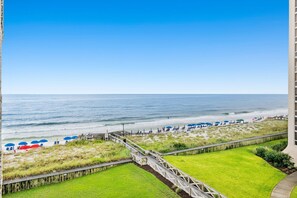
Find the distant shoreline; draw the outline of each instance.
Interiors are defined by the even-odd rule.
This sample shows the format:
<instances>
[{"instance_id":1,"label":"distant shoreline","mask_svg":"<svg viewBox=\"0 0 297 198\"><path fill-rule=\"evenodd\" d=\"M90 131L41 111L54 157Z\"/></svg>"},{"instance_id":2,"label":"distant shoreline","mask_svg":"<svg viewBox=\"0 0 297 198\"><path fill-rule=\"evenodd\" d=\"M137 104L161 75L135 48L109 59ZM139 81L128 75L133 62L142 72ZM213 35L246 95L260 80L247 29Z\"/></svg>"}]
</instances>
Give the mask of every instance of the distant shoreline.
<instances>
[{"instance_id":1,"label":"distant shoreline","mask_svg":"<svg viewBox=\"0 0 297 198\"><path fill-rule=\"evenodd\" d=\"M61 145L66 143L66 141L62 139L66 136L71 136L68 134L64 134L66 135L52 136L46 136L34 137L18 138L4 139L2 142L2 146L4 149L3 145L9 142L12 142L16 144L21 141L26 141L29 143L33 140L43 139L46 138L49 142L44 144L44 146L53 146L55 141L59 141ZM234 121L237 119L244 119L246 123L247 122L253 122L252 118L263 116L263 118L262 122L264 120L268 117L279 116L283 116L287 114L268 115L264 116L262 115L258 116L251 117L243 116L236 117L238 116L235 114L233 115L232 113L232 118L234 119L229 119L229 121L233 120ZM145 130L147 134L151 129L153 132L154 133L158 133L157 130L158 129L162 130L162 128L166 127L166 125L162 125L161 127L156 128L152 128ZM178 127L186 126L191 123L185 123L187 124L179 125L172 125L175 126L180 126ZM222 122L227 119L223 119L225 120L206 121L214 123L216 121L220 121ZM77 134L70 134L73 135L79 135L84 134L84 133L81 133ZM135 133L138 131L134 130L134 132L132 129L133 133ZM215 127L221 127L219 126L212 126ZM196 123L197 122L192 122L192 123ZM180 132L181 132L181 130L177 131ZM113 131L108 131L111 132L115 132ZM100 133L104 133L106 132L102 132ZM84 135L88 134L89 133L85 133L86 134ZM117 130L120 131L122 130ZM142 130L137 130L140 131ZM170 130L169 133L171 132Z\"/></svg>"},{"instance_id":2,"label":"distant shoreline","mask_svg":"<svg viewBox=\"0 0 297 198\"><path fill-rule=\"evenodd\" d=\"M102 133L122 130L124 125L125 130L129 131L146 130L161 128L168 125L175 126L181 126L193 123L204 122L210 122L239 119L250 120L254 117L262 116L287 115L287 97L284 95L247 95L243 94L239 95L214 94L216 95L200 94L195 94L187 95L183 94L161 95L157 94L137 95L129 95L125 94L111 95L106 95L8 95L3 98L3 123L2 134L3 142L16 141L20 140L46 138L56 139L61 137L92 133Z\"/></svg>"}]
</instances>

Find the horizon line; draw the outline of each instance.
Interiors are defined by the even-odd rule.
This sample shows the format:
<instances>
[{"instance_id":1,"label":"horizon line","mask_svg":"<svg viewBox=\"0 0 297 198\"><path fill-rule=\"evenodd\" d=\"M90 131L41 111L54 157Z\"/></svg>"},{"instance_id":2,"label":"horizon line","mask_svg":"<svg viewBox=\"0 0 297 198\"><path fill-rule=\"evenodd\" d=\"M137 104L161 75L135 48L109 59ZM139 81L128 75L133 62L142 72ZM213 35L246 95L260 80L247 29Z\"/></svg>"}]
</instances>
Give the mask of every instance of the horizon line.
<instances>
[{"instance_id":1,"label":"horizon line","mask_svg":"<svg viewBox=\"0 0 297 198\"><path fill-rule=\"evenodd\" d=\"M2 95L288 95L288 93L2 93Z\"/></svg>"}]
</instances>

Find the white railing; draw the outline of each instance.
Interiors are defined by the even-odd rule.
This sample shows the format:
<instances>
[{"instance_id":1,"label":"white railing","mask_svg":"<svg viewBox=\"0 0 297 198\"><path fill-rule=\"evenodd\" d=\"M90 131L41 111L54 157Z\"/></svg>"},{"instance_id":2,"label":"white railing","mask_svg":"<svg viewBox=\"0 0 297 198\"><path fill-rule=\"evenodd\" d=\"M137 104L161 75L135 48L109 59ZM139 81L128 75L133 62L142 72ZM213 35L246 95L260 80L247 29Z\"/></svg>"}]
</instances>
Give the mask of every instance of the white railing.
<instances>
[{"instance_id":1,"label":"white railing","mask_svg":"<svg viewBox=\"0 0 297 198\"><path fill-rule=\"evenodd\" d=\"M163 168L170 172L175 177L169 177L171 176L167 174L165 178L169 180L173 183L178 186L186 192L191 196L194 197L205 197L220 198L224 198L225 196L215 190L202 182L193 178L180 170L172 165L161 157L157 155L153 156L158 163ZM206 194L207 196L201 196L201 191L204 195ZM150 163L149 161L148 164Z\"/></svg>"},{"instance_id":2,"label":"white railing","mask_svg":"<svg viewBox=\"0 0 297 198\"><path fill-rule=\"evenodd\" d=\"M197 198L225 198L225 196L208 186L202 182L197 180L186 174L166 161L161 156L156 153L151 152L144 149L139 146L131 141L124 138L120 136L114 134L110 134L109 136L111 140L126 146L131 152L132 160L141 165L148 165L165 178L178 187L187 193L192 197Z\"/></svg>"}]
</instances>

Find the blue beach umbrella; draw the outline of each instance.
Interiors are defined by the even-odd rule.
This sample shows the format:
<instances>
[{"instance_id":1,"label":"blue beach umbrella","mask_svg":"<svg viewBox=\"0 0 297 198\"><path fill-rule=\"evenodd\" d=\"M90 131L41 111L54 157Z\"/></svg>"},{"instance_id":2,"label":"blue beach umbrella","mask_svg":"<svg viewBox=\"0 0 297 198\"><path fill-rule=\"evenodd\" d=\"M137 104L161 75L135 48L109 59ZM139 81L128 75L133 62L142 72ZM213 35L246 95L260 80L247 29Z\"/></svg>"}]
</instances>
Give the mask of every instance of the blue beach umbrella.
<instances>
[{"instance_id":1,"label":"blue beach umbrella","mask_svg":"<svg viewBox=\"0 0 297 198\"><path fill-rule=\"evenodd\" d=\"M4 147L12 147L16 145L13 143L8 143L4 145L6 146Z\"/></svg>"},{"instance_id":2,"label":"blue beach umbrella","mask_svg":"<svg viewBox=\"0 0 297 198\"><path fill-rule=\"evenodd\" d=\"M167 129L174 128L171 126L166 126Z\"/></svg>"},{"instance_id":3,"label":"blue beach umbrella","mask_svg":"<svg viewBox=\"0 0 297 198\"><path fill-rule=\"evenodd\" d=\"M40 142L36 140L33 140L32 142L31 140L31 144L38 144Z\"/></svg>"},{"instance_id":4,"label":"blue beach umbrella","mask_svg":"<svg viewBox=\"0 0 297 198\"><path fill-rule=\"evenodd\" d=\"M45 139L42 139L38 142L43 143L45 143L49 141Z\"/></svg>"},{"instance_id":5,"label":"blue beach umbrella","mask_svg":"<svg viewBox=\"0 0 297 198\"><path fill-rule=\"evenodd\" d=\"M71 137L65 137L64 140L68 141L72 139Z\"/></svg>"},{"instance_id":6,"label":"blue beach umbrella","mask_svg":"<svg viewBox=\"0 0 297 198\"><path fill-rule=\"evenodd\" d=\"M221 125L221 122L217 121L216 123L215 121L215 126Z\"/></svg>"},{"instance_id":7,"label":"blue beach umbrella","mask_svg":"<svg viewBox=\"0 0 297 198\"><path fill-rule=\"evenodd\" d=\"M19 142L18 145L23 146L23 145L27 145L29 143L25 142Z\"/></svg>"},{"instance_id":8,"label":"blue beach umbrella","mask_svg":"<svg viewBox=\"0 0 297 198\"><path fill-rule=\"evenodd\" d=\"M73 136L70 138L75 139L79 138L77 137L79 136Z\"/></svg>"}]
</instances>

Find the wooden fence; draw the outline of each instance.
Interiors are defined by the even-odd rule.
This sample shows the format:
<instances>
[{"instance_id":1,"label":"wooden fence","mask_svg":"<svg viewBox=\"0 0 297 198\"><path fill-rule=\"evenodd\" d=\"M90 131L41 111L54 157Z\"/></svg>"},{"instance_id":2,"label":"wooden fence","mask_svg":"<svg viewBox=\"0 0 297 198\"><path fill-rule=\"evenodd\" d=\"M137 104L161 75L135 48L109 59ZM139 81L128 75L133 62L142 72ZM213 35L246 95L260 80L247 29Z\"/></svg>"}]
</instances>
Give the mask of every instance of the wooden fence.
<instances>
[{"instance_id":1,"label":"wooden fence","mask_svg":"<svg viewBox=\"0 0 297 198\"><path fill-rule=\"evenodd\" d=\"M253 137L240 140L232 141L224 143L221 143L203 146L187 149L176 151L161 154L164 155L190 155L218 151L231 149L250 145L258 144L274 140L282 139L287 137L289 133L285 132L281 132L281 133L272 134L268 135Z\"/></svg>"},{"instance_id":2,"label":"wooden fence","mask_svg":"<svg viewBox=\"0 0 297 198\"><path fill-rule=\"evenodd\" d=\"M121 160L121 161L105 163L86 167L73 169L65 171L56 172L56 173L45 174L23 178L11 180L7 180L3 182L2 189L2 195L7 194L29 189L41 186L55 183L59 183L65 181L75 178L99 172L118 165L132 162L131 158L126 160Z\"/></svg>"}]
</instances>

